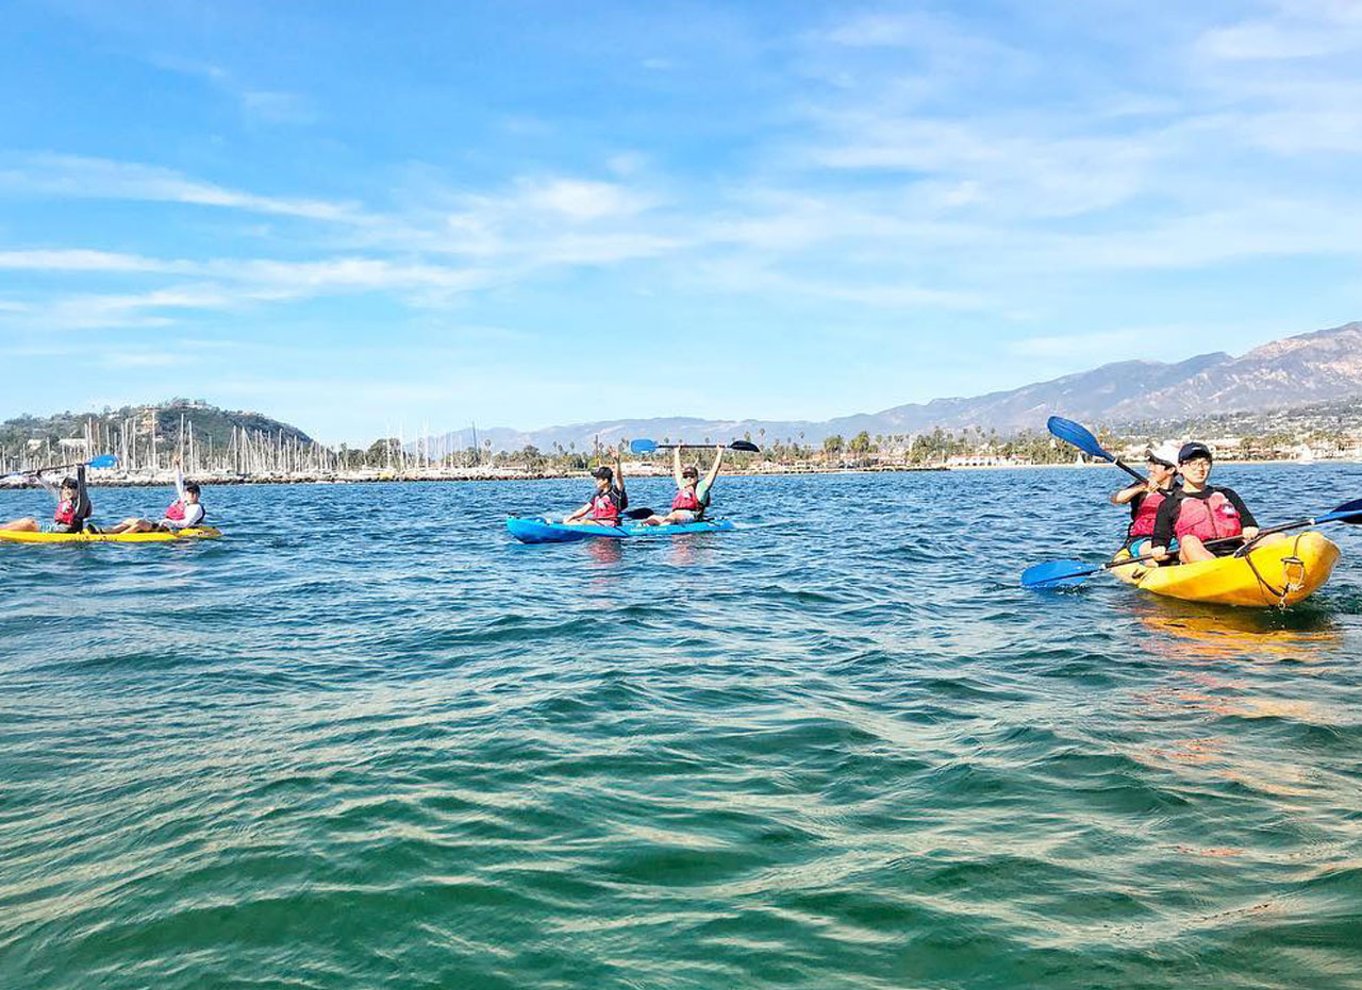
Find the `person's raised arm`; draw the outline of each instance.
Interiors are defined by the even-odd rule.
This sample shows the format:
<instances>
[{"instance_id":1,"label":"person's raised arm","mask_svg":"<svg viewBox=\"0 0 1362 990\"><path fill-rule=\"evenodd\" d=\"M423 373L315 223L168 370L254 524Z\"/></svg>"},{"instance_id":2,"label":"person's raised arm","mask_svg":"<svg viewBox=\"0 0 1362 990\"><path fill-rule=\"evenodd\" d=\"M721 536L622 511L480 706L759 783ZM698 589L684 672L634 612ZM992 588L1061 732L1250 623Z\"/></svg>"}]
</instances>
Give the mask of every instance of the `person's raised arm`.
<instances>
[{"instance_id":1,"label":"person's raised arm","mask_svg":"<svg viewBox=\"0 0 1362 990\"><path fill-rule=\"evenodd\" d=\"M180 458L177 455L172 463L175 469L175 483L178 501L182 503L187 502L187 494L184 485L184 475L182 470Z\"/></svg>"},{"instance_id":2,"label":"person's raised arm","mask_svg":"<svg viewBox=\"0 0 1362 990\"><path fill-rule=\"evenodd\" d=\"M82 519L88 518L92 512L92 505L88 495L86 475L86 466L82 464L77 466L76 473L77 488L76 509L77 516Z\"/></svg>"},{"instance_id":3,"label":"person's raised arm","mask_svg":"<svg viewBox=\"0 0 1362 990\"><path fill-rule=\"evenodd\" d=\"M673 474L675 483L678 489L684 488L684 478L682 474L681 449L679 445L673 448Z\"/></svg>"},{"instance_id":4,"label":"person's raised arm","mask_svg":"<svg viewBox=\"0 0 1362 990\"><path fill-rule=\"evenodd\" d=\"M712 487L719 473L725 449L724 445L716 445L715 452L715 457L711 468L704 481L704 486L706 490Z\"/></svg>"},{"instance_id":5,"label":"person's raised arm","mask_svg":"<svg viewBox=\"0 0 1362 990\"><path fill-rule=\"evenodd\" d=\"M627 507L628 500L625 488L625 481L622 469L622 463L621 454L617 446L615 453L615 477L620 498L620 509L622 510Z\"/></svg>"}]
</instances>

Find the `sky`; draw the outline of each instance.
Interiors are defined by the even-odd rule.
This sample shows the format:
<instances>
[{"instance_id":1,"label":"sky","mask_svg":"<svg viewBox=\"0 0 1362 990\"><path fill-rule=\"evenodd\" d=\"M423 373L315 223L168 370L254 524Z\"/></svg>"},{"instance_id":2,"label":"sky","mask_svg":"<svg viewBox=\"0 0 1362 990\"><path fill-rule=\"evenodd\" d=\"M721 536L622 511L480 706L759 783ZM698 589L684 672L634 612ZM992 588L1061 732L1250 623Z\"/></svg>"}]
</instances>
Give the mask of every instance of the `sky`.
<instances>
[{"instance_id":1,"label":"sky","mask_svg":"<svg viewBox=\"0 0 1362 990\"><path fill-rule=\"evenodd\" d=\"M190 397L279 417L330 443L479 425L521 428L649 415L817 420L946 396L982 394L1130 358L1176 360L1362 319L1362 2L1327 0L1149 3L1145 0L976 0L964 3L420 2L10 0L0 33L0 407L0 418Z\"/></svg>"}]
</instances>

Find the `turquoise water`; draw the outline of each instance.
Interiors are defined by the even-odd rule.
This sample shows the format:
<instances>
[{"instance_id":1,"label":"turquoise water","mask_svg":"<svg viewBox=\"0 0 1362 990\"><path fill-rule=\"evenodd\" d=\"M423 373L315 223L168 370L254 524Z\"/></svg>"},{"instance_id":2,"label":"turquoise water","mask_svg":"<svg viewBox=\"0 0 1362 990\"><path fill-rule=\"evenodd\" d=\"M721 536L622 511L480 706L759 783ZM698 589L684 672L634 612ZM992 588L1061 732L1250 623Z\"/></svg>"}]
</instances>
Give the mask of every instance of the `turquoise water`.
<instances>
[{"instance_id":1,"label":"turquoise water","mask_svg":"<svg viewBox=\"0 0 1362 990\"><path fill-rule=\"evenodd\" d=\"M1016 586L1025 563L1075 555L1098 561L1115 545L1123 514L1103 503L1116 471L1048 471L725 480L719 508L745 525L729 535L523 547L505 537L504 515L575 507L590 487L584 482L209 488L205 500L228 539L188 546L0 547L0 987L452 987L717 988L1362 987L1362 530L1333 526L1345 558L1333 582L1305 608L1261 615L1154 600L1100 577L1074 593L1039 595ZM1362 467L1216 469L1269 522L1322 511L1362 494ZM103 518L160 509L163 492L98 490ZM0 518L48 510L40 493L0 493ZM664 503L664 483L637 481L634 505Z\"/></svg>"}]
</instances>

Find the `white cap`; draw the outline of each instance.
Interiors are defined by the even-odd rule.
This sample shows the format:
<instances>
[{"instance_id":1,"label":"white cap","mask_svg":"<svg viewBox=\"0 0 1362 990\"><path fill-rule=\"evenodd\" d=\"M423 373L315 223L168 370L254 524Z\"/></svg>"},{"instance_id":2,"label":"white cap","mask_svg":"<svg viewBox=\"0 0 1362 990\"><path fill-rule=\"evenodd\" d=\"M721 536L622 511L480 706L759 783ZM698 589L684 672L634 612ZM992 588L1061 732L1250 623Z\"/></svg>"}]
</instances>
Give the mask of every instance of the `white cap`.
<instances>
[{"instance_id":1,"label":"white cap","mask_svg":"<svg viewBox=\"0 0 1362 990\"><path fill-rule=\"evenodd\" d=\"M1168 442L1149 447L1147 451L1147 457L1160 462L1171 468L1176 468L1178 464L1178 444Z\"/></svg>"}]
</instances>

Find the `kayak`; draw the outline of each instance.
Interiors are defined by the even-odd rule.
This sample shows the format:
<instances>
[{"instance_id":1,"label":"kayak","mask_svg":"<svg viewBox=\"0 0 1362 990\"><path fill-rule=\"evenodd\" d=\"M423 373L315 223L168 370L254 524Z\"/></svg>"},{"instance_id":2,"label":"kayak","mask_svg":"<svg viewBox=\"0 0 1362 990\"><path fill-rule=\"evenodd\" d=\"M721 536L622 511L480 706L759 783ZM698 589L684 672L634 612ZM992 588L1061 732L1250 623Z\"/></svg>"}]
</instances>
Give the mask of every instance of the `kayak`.
<instances>
[{"instance_id":1,"label":"kayak","mask_svg":"<svg viewBox=\"0 0 1362 990\"><path fill-rule=\"evenodd\" d=\"M509 517L506 523L507 529L513 537L523 543L551 543L574 542L591 538L599 538L620 540L635 537L662 536L730 531L735 528L733 522L726 520L714 520L653 526L630 522L617 526L586 524L569 525L550 521L541 517Z\"/></svg>"},{"instance_id":2,"label":"kayak","mask_svg":"<svg viewBox=\"0 0 1362 990\"><path fill-rule=\"evenodd\" d=\"M198 539L216 539L222 535L218 529L211 527L192 527L173 532L163 532L121 533L117 534L88 532L72 533L34 532L7 530L0 530L0 542L36 544L105 543L160 543L177 542Z\"/></svg>"},{"instance_id":3,"label":"kayak","mask_svg":"<svg viewBox=\"0 0 1362 990\"><path fill-rule=\"evenodd\" d=\"M1299 535L1260 545L1242 557L1224 557L1208 561L1151 568L1140 564L1114 567L1111 571L1117 578L1144 591L1188 601L1255 607L1291 606L1305 600L1328 581L1339 555L1339 547L1318 532L1308 531ZM1130 557L1124 548L1112 560L1117 561Z\"/></svg>"}]
</instances>

